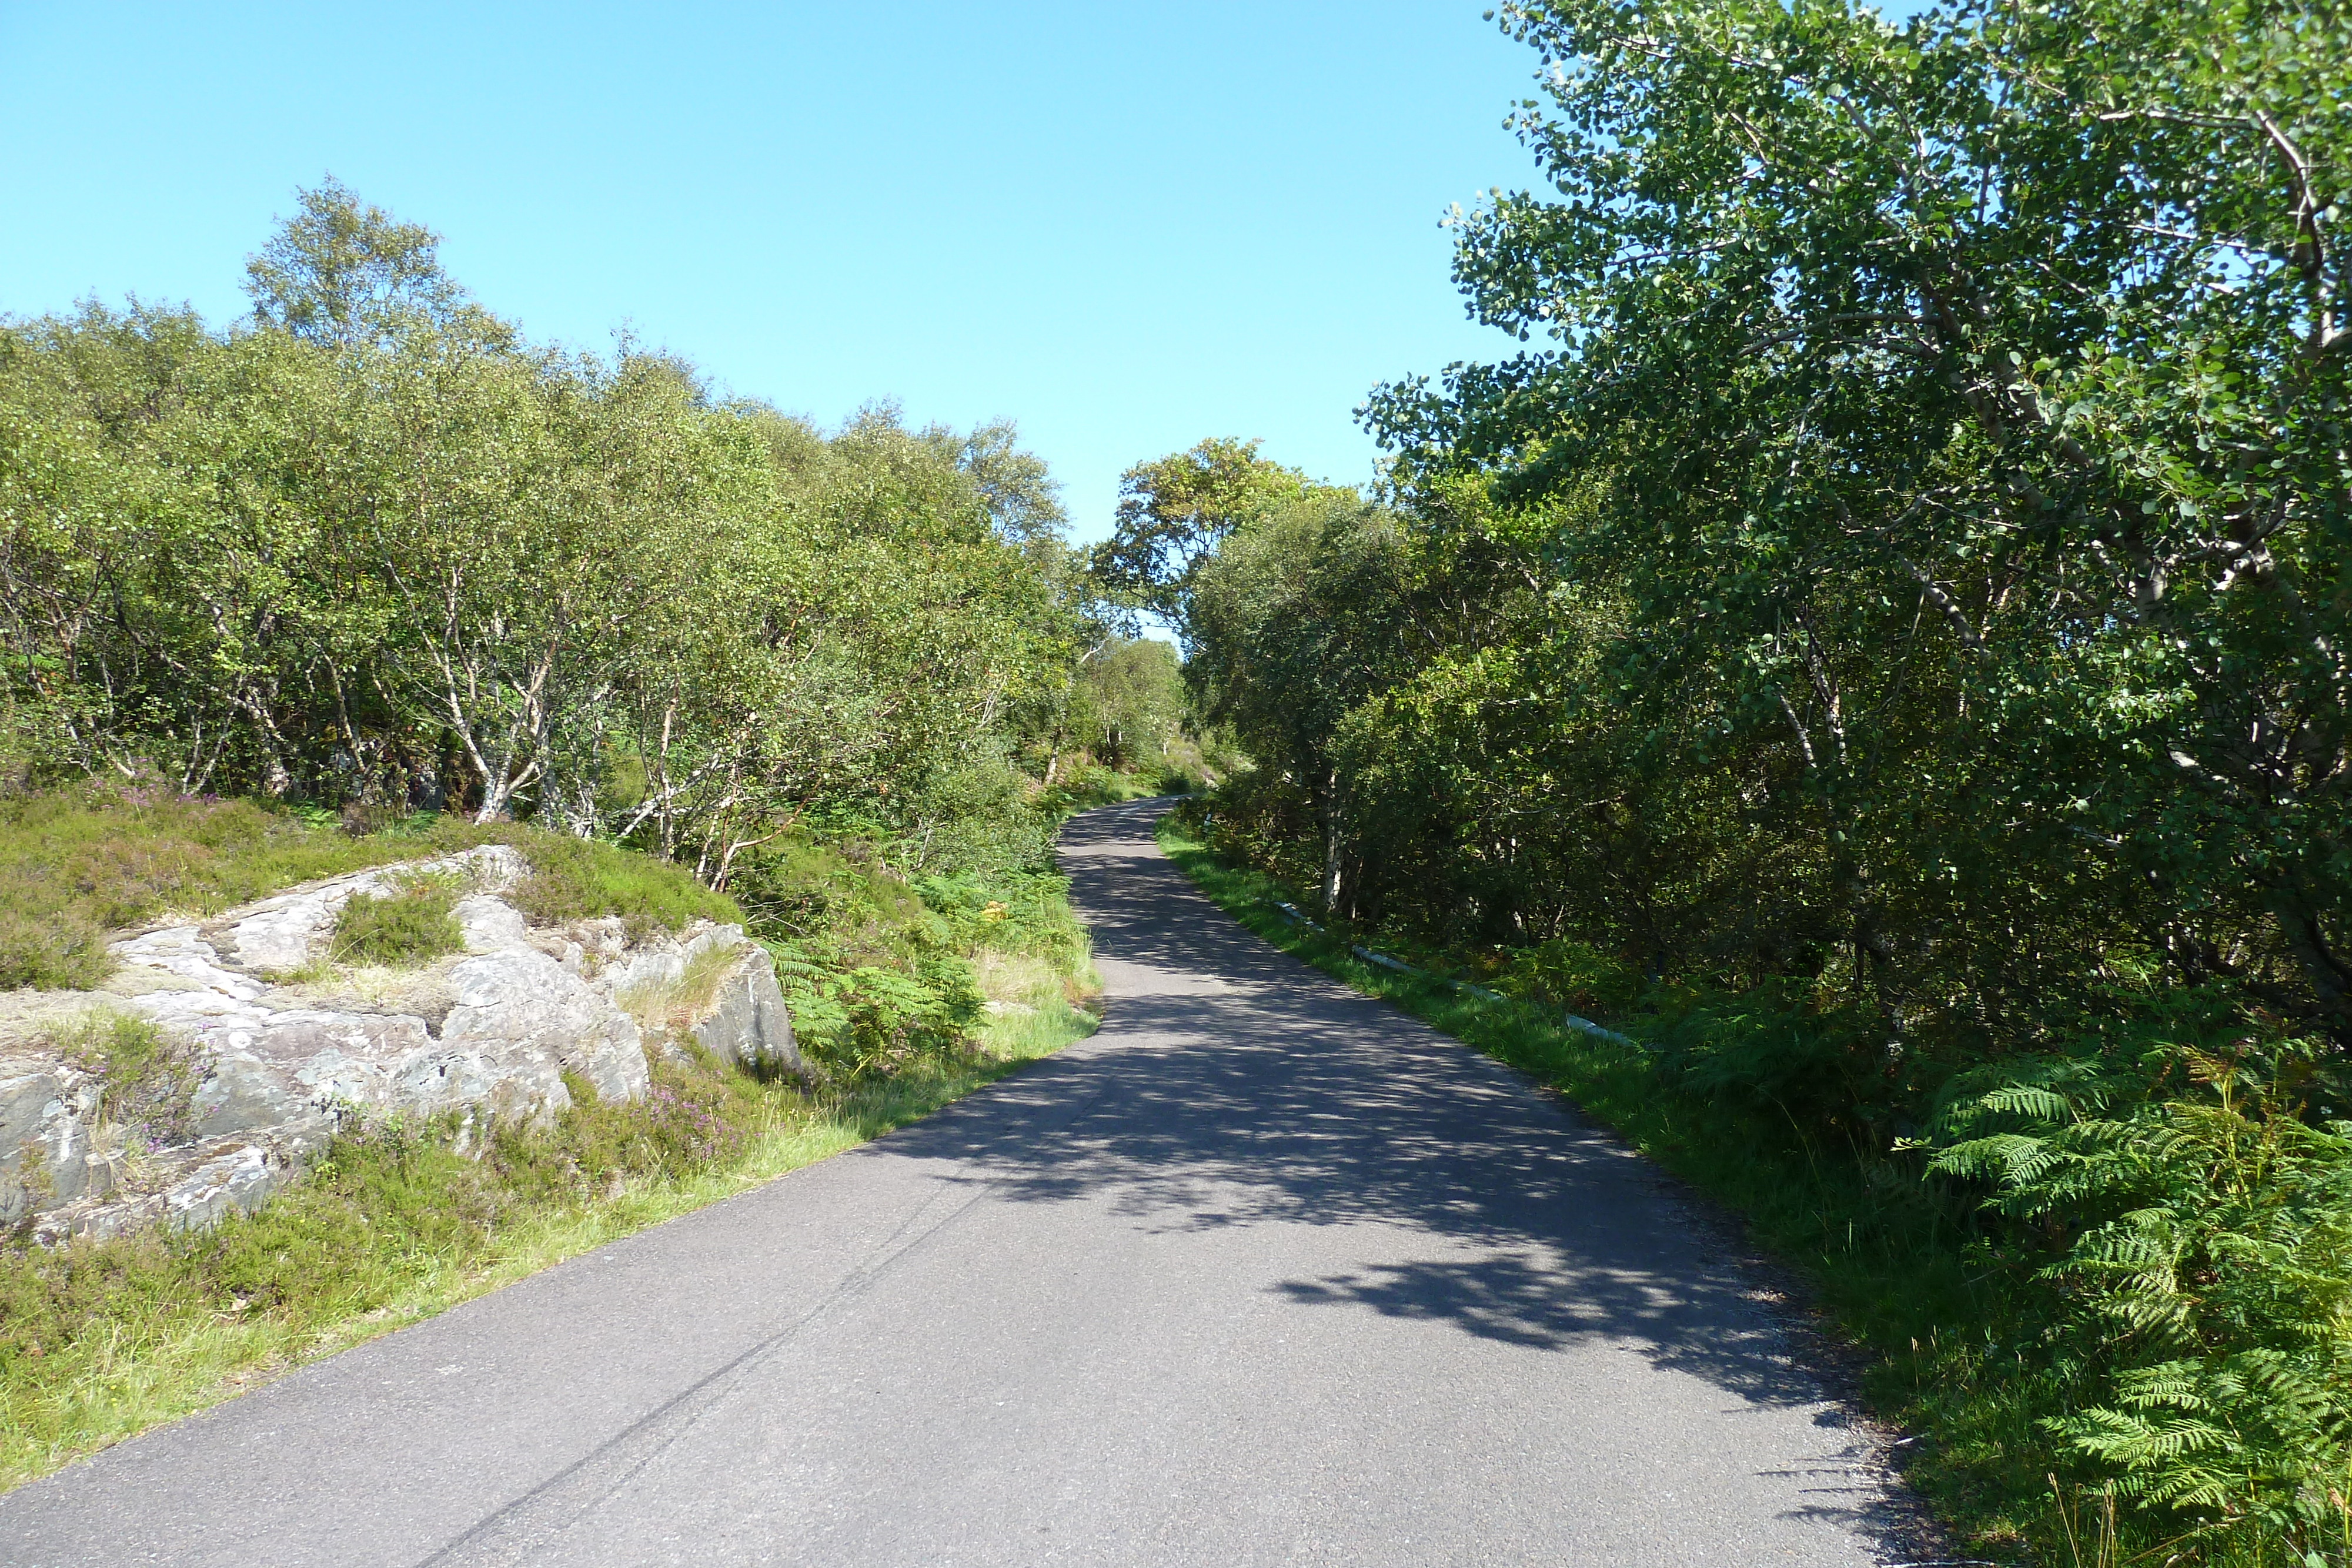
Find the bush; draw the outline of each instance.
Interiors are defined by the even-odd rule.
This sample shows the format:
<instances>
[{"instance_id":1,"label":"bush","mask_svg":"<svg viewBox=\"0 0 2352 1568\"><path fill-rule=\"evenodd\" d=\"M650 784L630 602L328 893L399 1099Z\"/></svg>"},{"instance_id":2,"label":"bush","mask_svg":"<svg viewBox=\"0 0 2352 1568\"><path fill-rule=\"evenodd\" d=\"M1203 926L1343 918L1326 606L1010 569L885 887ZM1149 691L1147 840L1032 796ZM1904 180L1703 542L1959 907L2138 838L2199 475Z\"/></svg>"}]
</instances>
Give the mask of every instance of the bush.
<instances>
[{"instance_id":1,"label":"bush","mask_svg":"<svg viewBox=\"0 0 2352 1568\"><path fill-rule=\"evenodd\" d=\"M1580 1013L1613 1016L1632 1009L1645 987L1639 970L1585 942L1558 938L1512 953L1502 975L1500 988L1517 996L1552 1002Z\"/></svg>"},{"instance_id":2,"label":"bush","mask_svg":"<svg viewBox=\"0 0 2352 1568\"><path fill-rule=\"evenodd\" d=\"M817 968L794 948L777 948L778 970L805 1055L836 1083L891 1076L928 1061L971 1055L969 1032L982 1016L983 1003L969 964L946 954L915 967L918 972L866 965L844 975Z\"/></svg>"},{"instance_id":3,"label":"bush","mask_svg":"<svg viewBox=\"0 0 2352 1568\"><path fill-rule=\"evenodd\" d=\"M418 965L463 948L463 936L451 913L462 889L457 878L443 876L418 876L401 879L382 894L355 894L344 904L336 923L330 953L339 961L391 965Z\"/></svg>"},{"instance_id":4,"label":"bush","mask_svg":"<svg viewBox=\"0 0 2352 1568\"><path fill-rule=\"evenodd\" d=\"M929 783L918 804L919 827L899 848L899 858L915 871L992 874L1051 869L1055 814L1031 800L1025 780L1000 758L944 773Z\"/></svg>"},{"instance_id":5,"label":"bush","mask_svg":"<svg viewBox=\"0 0 2352 1568\"><path fill-rule=\"evenodd\" d=\"M1010 873L988 879L969 876L928 878L918 885L923 903L947 924L951 941L959 947L1043 957L1074 968L1089 951L1086 931L1067 904L1067 879L1058 873Z\"/></svg>"},{"instance_id":6,"label":"bush","mask_svg":"<svg viewBox=\"0 0 2352 1568\"><path fill-rule=\"evenodd\" d=\"M636 940L655 930L677 930L702 918L721 924L741 924L746 916L733 900L702 884L680 866L602 842L522 828L500 827L487 834L519 849L531 862L532 875L503 896L538 923L618 915Z\"/></svg>"},{"instance_id":7,"label":"bush","mask_svg":"<svg viewBox=\"0 0 2352 1568\"><path fill-rule=\"evenodd\" d=\"M22 883L0 873L0 989L31 987L44 989L87 988L99 985L113 967L104 930L80 910L71 908L42 910Z\"/></svg>"}]
</instances>

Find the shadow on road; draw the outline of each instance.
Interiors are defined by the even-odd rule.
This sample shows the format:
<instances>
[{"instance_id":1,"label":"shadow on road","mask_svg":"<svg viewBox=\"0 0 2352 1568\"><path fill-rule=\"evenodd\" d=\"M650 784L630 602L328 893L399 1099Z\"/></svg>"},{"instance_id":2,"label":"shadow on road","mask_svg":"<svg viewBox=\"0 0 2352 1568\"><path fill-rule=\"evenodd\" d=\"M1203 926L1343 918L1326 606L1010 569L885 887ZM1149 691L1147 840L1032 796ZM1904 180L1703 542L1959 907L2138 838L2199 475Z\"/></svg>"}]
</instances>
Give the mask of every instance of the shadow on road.
<instances>
[{"instance_id":1,"label":"shadow on road","mask_svg":"<svg viewBox=\"0 0 2352 1568\"><path fill-rule=\"evenodd\" d=\"M1149 1228L1211 1228L1273 1222L1398 1227L1441 1240L1430 1258L1279 1285L1286 1299L1449 1323L1469 1335L1555 1351L1601 1336L1637 1347L1656 1364L1701 1376L1744 1401L1780 1406L1821 1404L1820 1383L1790 1363L1779 1325L1654 1169L1495 1062L1273 949L1215 908L1152 844L1150 827L1165 802L1140 802L1074 818L1064 840L1065 862L1111 990L1105 1029L1078 1051L892 1138L898 1153L963 1162L1001 1197L1036 1203L1107 1198Z\"/></svg>"},{"instance_id":2,"label":"shadow on road","mask_svg":"<svg viewBox=\"0 0 2352 1568\"><path fill-rule=\"evenodd\" d=\"M901 1135L904 1152L967 1163L965 1177L1019 1202L1109 1201L1146 1228L1205 1229L1274 1222L1390 1227L1428 1239L1402 1260L1274 1286L1286 1301L1437 1322L1486 1340L1551 1353L1607 1342L1721 1389L1729 1409L1802 1409L1817 1427L1842 1428L1822 1463L1794 1477L1808 1500L1790 1515L1843 1524L1903 1558L1943 1551L1936 1527L1886 1472L1876 1442L1794 1354L1783 1322L1717 1239L1723 1219L1702 1211L1664 1174L1502 1065L1270 946L1220 911L1158 849L1151 831L1167 801L1143 801L1075 817L1062 838L1062 859L1110 991L1104 1030L1065 1057Z\"/></svg>"}]
</instances>

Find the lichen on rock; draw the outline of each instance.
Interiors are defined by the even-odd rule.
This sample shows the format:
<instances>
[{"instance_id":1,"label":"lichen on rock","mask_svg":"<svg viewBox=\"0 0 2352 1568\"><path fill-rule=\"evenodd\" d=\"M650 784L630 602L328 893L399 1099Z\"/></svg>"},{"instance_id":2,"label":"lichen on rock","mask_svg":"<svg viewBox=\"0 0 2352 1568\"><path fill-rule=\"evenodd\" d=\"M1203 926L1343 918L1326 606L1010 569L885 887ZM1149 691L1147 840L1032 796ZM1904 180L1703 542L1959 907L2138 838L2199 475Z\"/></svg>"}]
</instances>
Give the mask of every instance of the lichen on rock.
<instances>
[{"instance_id":1,"label":"lichen on rock","mask_svg":"<svg viewBox=\"0 0 2352 1568\"><path fill-rule=\"evenodd\" d=\"M768 954L738 926L706 923L635 943L615 917L539 926L499 894L530 872L516 850L495 846L325 880L194 922L124 934L110 946L121 964L102 992L18 992L0 997L0 1217L44 1240L157 1223L198 1227L254 1207L293 1177L349 1119L466 1114L497 1123L532 1123L558 1114L572 1103L567 1076L608 1102L638 1099L649 1086L646 1049L682 1051L688 1040L715 1057L761 1071L804 1071ZM133 1137L107 1119L105 1081L63 1045L92 1015L120 1009L190 1049L197 1069L193 1103L176 1142ZM330 950L339 913L354 895L376 896L421 876L462 878L467 892L451 909L465 951L404 970L336 966Z\"/></svg>"}]
</instances>

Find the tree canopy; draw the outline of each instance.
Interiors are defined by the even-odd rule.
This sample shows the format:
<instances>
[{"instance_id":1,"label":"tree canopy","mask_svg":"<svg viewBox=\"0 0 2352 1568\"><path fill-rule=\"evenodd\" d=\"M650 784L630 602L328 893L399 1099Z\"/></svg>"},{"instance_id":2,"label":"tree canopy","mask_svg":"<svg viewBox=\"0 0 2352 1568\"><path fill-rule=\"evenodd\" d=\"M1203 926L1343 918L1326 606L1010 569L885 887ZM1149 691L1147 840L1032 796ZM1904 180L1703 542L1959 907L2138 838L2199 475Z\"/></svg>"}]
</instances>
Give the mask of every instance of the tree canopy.
<instances>
[{"instance_id":1,"label":"tree canopy","mask_svg":"<svg viewBox=\"0 0 2352 1568\"><path fill-rule=\"evenodd\" d=\"M831 434L753 402L715 402L689 365L625 344L606 359L525 343L440 270L434 237L329 183L311 193L250 265L253 320L221 331L184 311L138 306L0 324L0 584L9 745L20 766L157 779L177 789L454 809L628 839L684 858L723 883L737 855L794 823L850 822L936 846L942 814L992 821L997 853L1044 853L1014 770L1091 632L1054 481L1005 423L967 432L909 428L893 407L872 407Z\"/></svg>"},{"instance_id":2,"label":"tree canopy","mask_svg":"<svg viewBox=\"0 0 2352 1568\"><path fill-rule=\"evenodd\" d=\"M2081 1315L2046 1339L2066 1381L2061 1462L2230 1538L2316 1548L2352 1408L2339 1308L2352 1280L2318 1199L2219 1219L2211 1137L2273 1074L2260 1137L2309 1151L2311 1192L2347 1190L2329 1123L2352 1098L2352 12L2312 0L1965 0L1898 24L1840 0L1525 0L1498 14L1541 67L1513 122L1548 182L1457 214L1454 277L1475 315L1529 345L1515 357L1378 388L1363 416L1394 457L1378 504L1319 507L1280 497L1198 533L1193 552L1156 570L1192 642L1192 675L1263 765L1219 798L1215 835L1360 925L1509 963L1690 1023L1687 1071L1882 1171L1935 1127L1975 1129L1937 1170L1984 1184L2045 1228L2000 1231L2004 1257L2042 1257Z\"/></svg>"}]
</instances>

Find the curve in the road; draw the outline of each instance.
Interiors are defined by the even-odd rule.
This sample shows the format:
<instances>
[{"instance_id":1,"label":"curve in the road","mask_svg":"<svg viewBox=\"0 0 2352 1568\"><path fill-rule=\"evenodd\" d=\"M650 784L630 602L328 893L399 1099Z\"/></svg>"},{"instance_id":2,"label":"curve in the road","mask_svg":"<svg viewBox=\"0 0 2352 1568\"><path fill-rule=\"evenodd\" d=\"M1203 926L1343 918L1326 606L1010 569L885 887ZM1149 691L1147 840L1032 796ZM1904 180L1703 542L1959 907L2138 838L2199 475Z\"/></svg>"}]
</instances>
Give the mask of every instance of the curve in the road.
<instances>
[{"instance_id":1,"label":"curve in the road","mask_svg":"<svg viewBox=\"0 0 2352 1568\"><path fill-rule=\"evenodd\" d=\"M1775 1314L1654 1171L1503 1067L1267 947L1217 911L1155 849L1148 801L1076 818L1063 848L1110 998L1106 1027L1088 1040L910 1129L574 1260L0 1498L0 1561L12 1564L652 1564L1017 1565L1860 1564L1881 1562L1904 1509L1867 1434L1801 1366Z\"/></svg>"}]
</instances>

